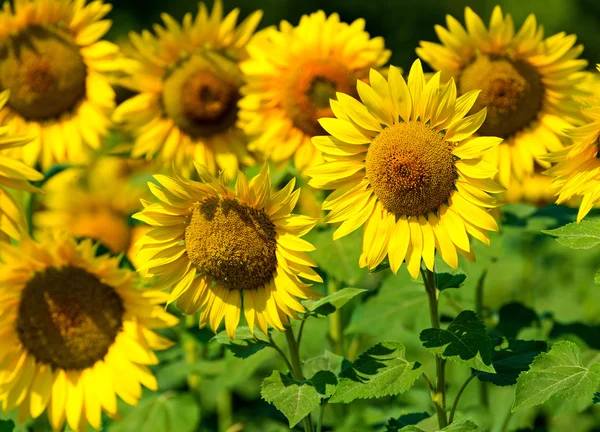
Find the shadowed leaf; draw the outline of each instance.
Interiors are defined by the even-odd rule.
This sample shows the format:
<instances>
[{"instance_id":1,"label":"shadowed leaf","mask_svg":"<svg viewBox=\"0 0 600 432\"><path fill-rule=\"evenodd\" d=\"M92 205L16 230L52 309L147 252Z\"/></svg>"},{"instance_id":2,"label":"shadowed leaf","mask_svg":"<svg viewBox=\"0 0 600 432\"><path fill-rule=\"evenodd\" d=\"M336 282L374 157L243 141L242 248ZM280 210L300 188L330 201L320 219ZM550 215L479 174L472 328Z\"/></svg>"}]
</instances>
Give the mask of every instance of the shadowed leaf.
<instances>
[{"instance_id":1,"label":"shadowed leaf","mask_svg":"<svg viewBox=\"0 0 600 432\"><path fill-rule=\"evenodd\" d=\"M600 350L600 325L590 325L578 322L563 324L555 322L549 336L551 339L555 339L567 334L572 334L577 336L591 348L598 350Z\"/></svg>"},{"instance_id":2,"label":"shadowed leaf","mask_svg":"<svg viewBox=\"0 0 600 432\"><path fill-rule=\"evenodd\" d=\"M215 335L213 339L223 345L233 353L235 357L242 358L246 358L258 352L270 344L265 335L258 331L252 334L247 326L241 326L236 329L235 339L231 340L225 330Z\"/></svg>"},{"instance_id":3,"label":"shadowed leaf","mask_svg":"<svg viewBox=\"0 0 600 432\"><path fill-rule=\"evenodd\" d=\"M390 419L386 428L386 432L398 432L401 428L418 424L421 421L430 417L430 415L426 412L419 413L412 413L403 415L396 419Z\"/></svg>"},{"instance_id":4,"label":"shadowed leaf","mask_svg":"<svg viewBox=\"0 0 600 432\"><path fill-rule=\"evenodd\" d=\"M494 374L479 371L477 374L479 380L492 383L499 386L507 386L516 384L519 374L528 370L535 357L541 353L546 351L548 344L544 341L535 341L511 340L507 348L494 350L492 356L492 364L497 372Z\"/></svg>"},{"instance_id":5,"label":"shadowed leaf","mask_svg":"<svg viewBox=\"0 0 600 432\"><path fill-rule=\"evenodd\" d=\"M410 362L405 359L405 350L404 345L398 342L383 342L373 347L359 356L357 360L345 368L340 375L338 387L330 400L331 403L348 403L356 399L375 398L402 393L410 388L421 373L421 364L414 362Z\"/></svg>"},{"instance_id":6,"label":"shadowed leaf","mask_svg":"<svg viewBox=\"0 0 600 432\"><path fill-rule=\"evenodd\" d=\"M458 270L455 274L447 273L435 273L436 283L436 287L441 291L447 289L458 288L462 286L465 281L467 277L462 271L463 270Z\"/></svg>"},{"instance_id":7,"label":"shadowed leaf","mask_svg":"<svg viewBox=\"0 0 600 432\"><path fill-rule=\"evenodd\" d=\"M530 327L534 324L539 323L539 318L536 312L532 309L518 302L511 302L501 307L499 311L499 321L493 332L498 333L508 339L516 338L520 330L525 328Z\"/></svg>"},{"instance_id":8,"label":"shadowed leaf","mask_svg":"<svg viewBox=\"0 0 600 432\"><path fill-rule=\"evenodd\" d=\"M446 329L426 329L421 332L420 337L423 344L430 352L443 358L451 360L468 366L474 369L486 372L495 372L492 362L492 343L483 323L477 317L474 311L462 311Z\"/></svg>"}]
</instances>

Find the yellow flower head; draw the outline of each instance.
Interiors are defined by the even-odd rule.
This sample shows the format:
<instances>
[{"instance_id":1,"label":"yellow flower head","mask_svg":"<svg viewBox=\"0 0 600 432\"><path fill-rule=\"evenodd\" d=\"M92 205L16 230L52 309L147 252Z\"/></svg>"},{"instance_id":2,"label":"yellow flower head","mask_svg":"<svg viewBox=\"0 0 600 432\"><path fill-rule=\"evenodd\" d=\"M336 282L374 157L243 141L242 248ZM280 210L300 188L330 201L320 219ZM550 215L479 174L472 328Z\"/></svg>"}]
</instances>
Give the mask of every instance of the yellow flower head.
<instances>
[{"instance_id":1,"label":"yellow flower head","mask_svg":"<svg viewBox=\"0 0 600 432\"><path fill-rule=\"evenodd\" d=\"M39 192L38 188L31 185L28 181L37 181L43 179L43 175L20 161L16 160L7 153L8 149L18 148L30 142L31 138L18 135L7 134L6 128L0 128L0 242L6 241L10 238L19 239L22 232L26 229L27 224L21 208L14 196L8 190L13 189L32 193ZM9 95L8 91L0 92L0 112L7 102Z\"/></svg>"},{"instance_id":2,"label":"yellow flower head","mask_svg":"<svg viewBox=\"0 0 600 432\"><path fill-rule=\"evenodd\" d=\"M105 157L95 161L91 166L83 168L70 168L56 175L47 181L44 186L45 194L39 196L42 209L34 214L34 225L41 229L59 229L70 233L76 237L88 237L99 241L116 254L129 251L133 243L133 228L129 223L130 216L141 209L140 199L150 195L144 182L135 182L137 175L142 174L149 168L144 161L134 161L116 157Z\"/></svg>"},{"instance_id":3,"label":"yellow flower head","mask_svg":"<svg viewBox=\"0 0 600 432\"><path fill-rule=\"evenodd\" d=\"M350 24L342 23L337 13L327 17L322 10L307 16L303 16L298 26L294 27L286 21L282 21L279 28L271 27L259 32L248 46L249 58L240 65L247 78L248 84L243 88L244 97L240 102L240 123L248 134L252 136L251 149L261 152L265 157L278 163L286 161L293 157L297 168L301 171L320 160L320 156L310 141L312 137L324 133L317 120L332 115L328 99L335 97L336 91L354 94L356 79L367 80L369 68L377 68L386 63L390 56L390 51L385 49L383 39L379 37L371 39L368 33L364 31L365 20L359 19Z\"/></svg>"},{"instance_id":4,"label":"yellow flower head","mask_svg":"<svg viewBox=\"0 0 600 432\"><path fill-rule=\"evenodd\" d=\"M312 298L316 295L299 277L320 282L322 278L311 268L317 265L306 253L315 249L311 244L300 238L316 225L316 219L290 213L298 201L300 190L294 190L295 178L277 193L271 193L270 169L265 165L258 175L248 182L244 174L239 172L234 191L220 178L213 177L204 166L195 165L201 182L187 180L177 175L173 178L161 175L154 176L159 185L149 183L151 191L162 202L155 205L144 201L145 210L133 216L155 227L140 240L140 270L157 277L155 288L172 287L169 303L176 300L179 307L190 315L201 309L200 327L209 322L215 332L224 318L228 334L233 339L242 308L251 331L256 324L265 335L269 326L282 331L284 325L289 325L289 317L298 318L297 313L306 311L296 298Z\"/></svg>"},{"instance_id":5,"label":"yellow flower head","mask_svg":"<svg viewBox=\"0 0 600 432\"><path fill-rule=\"evenodd\" d=\"M600 71L591 71L586 73L586 78L580 85L581 89L587 93L580 98L587 105L600 105Z\"/></svg>"},{"instance_id":6,"label":"yellow flower head","mask_svg":"<svg viewBox=\"0 0 600 432\"><path fill-rule=\"evenodd\" d=\"M330 223L343 222L334 234L334 240L346 235L363 225L363 250L360 260L360 267L376 268L388 254L391 269L395 274L404 260L412 277L418 276L422 258L428 269L433 270L435 250L439 251L443 260L455 269L458 263L457 252L474 261L468 234L489 245L488 231L498 229L496 222L488 210L499 205L487 192L499 192L504 190L491 180L498 170L482 158L487 152L496 148L502 139L493 137L472 137L486 119L486 108L465 117L477 100L480 91L471 91L457 98L457 90L453 78L441 87L439 72L426 82L421 65L418 59L411 67L407 85L397 68L390 67L387 81L376 70L371 70L368 84L358 80L357 89L362 103L347 95L337 92L337 99L330 102L336 118L322 118L319 123L330 135L313 137L313 143L321 151L326 162L309 170L310 186L336 190L324 201L323 208L330 211L325 220Z\"/></svg>"},{"instance_id":7,"label":"yellow flower head","mask_svg":"<svg viewBox=\"0 0 600 432\"><path fill-rule=\"evenodd\" d=\"M549 176L536 172L523 179L523 182L512 182L505 192L502 196L503 203L527 203L542 207L555 202L555 195L551 188L551 179Z\"/></svg>"},{"instance_id":8,"label":"yellow flower head","mask_svg":"<svg viewBox=\"0 0 600 432\"><path fill-rule=\"evenodd\" d=\"M216 0L209 16L204 4L200 2L200 10L195 19L188 13L180 24L167 14L162 15L165 28L155 24L156 36L145 30L141 35L131 33L130 39L134 49L131 53L138 66L129 70L130 76L123 84L140 93L119 106L115 112L114 119L130 128L136 139L132 152L133 157L144 156L149 159L155 156L163 161L175 161L176 166L187 174L193 169L192 161L204 164L213 173L220 169L225 169L233 173L242 165L251 165L254 161L248 152L245 134L235 126L238 110L239 90L244 80L237 63L245 56L245 47L261 18L262 11L255 12L235 28L240 9L235 9L223 18L222 0Z\"/></svg>"},{"instance_id":9,"label":"yellow flower head","mask_svg":"<svg viewBox=\"0 0 600 432\"><path fill-rule=\"evenodd\" d=\"M28 238L23 239L19 246L3 245L0 268L0 329L3 349L0 353L0 397L4 413L18 407L19 422L38 417L46 409L52 429L62 431L66 420L73 431L82 432L90 425L97 429L101 427L102 411L113 417L118 416L116 395L126 403L136 405L141 396L141 385L156 391L157 383L148 366L159 362L152 350L168 348L172 343L150 329L169 327L177 323L177 319L165 312L160 304L166 300L167 294L150 290L139 291L134 288L137 278L135 272L118 268L118 259L105 256L95 256L95 249L89 239L79 244L65 234L51 233L39 244Z\"/></svg>"},{"instance_id":10,"label":"yellow flower head","mask_svg":"<svg viewBox=\"0 0 600 432\"><path fill-rule=\"evenodd\" d=\"M553 177L552 187L558 197L555 203L560 204L570 200L575 197L582 198L577 218L578 222L585 217L594 205L600 203L600 159L598 158L600 142L600 105L582 109L588 124L568 130L567 134L572 138L573 145L548 157L549 161L558 163L546 172Z\"/></svg>"},{"instance_id":11,"label":"yellow flower head","mask_svg":"<svg viewBox=\"0 0 600 432\"><path fill-rule=\"evenodd\" d=\"M11 96L6 106L0 112L0 119L12 129L36 137L32 144L18 150L17 155L29 165L33 165L39 161L44 169L57 162L85 163L93 150L99 148L110 124L109 116L114 107L114 93L103 73L116 70L123 66L118 59L119 49L115 44L98 40L110 29L111 21L102 19L112 7L97 0L85 6L85 1L73 0L19 0L12 3L5 0L3 12L0 16L0 44L4 54L0 62L0 88L10 90Z\"/></svg>"},{"instance_id":12,"label":"yellow flower head","mask_svg":"<svg viewBox=\"0 0 600 432\"><path fill-rule=\"evenodd\" d=\"M447 16L447 29L441 26L434 27L442 44L422 42L416 54L446 77L455 77L459 95L476 89L483 90L473 108L473 112L487 106L488 114L478 133L502 137L504 141L498 148L494 157L499 168L499 182L507 187L513 179L520 181L535 171L535 162L547 169L550 164L541 157L549 152L560 150L566 137L561 131L573 125L579 115L579 106L576 98L582 93L576 85L586 78L581 71L588 62L578 58L584 48L580 45L575 45L577 36L560 33L544 39L543 28L537 25L535 16L531 14L516 34L511 16L503 14L497 5L492 14L489 29L468 6L465 11L466 30L454 17Z\"/></svg>"}]
</instances>

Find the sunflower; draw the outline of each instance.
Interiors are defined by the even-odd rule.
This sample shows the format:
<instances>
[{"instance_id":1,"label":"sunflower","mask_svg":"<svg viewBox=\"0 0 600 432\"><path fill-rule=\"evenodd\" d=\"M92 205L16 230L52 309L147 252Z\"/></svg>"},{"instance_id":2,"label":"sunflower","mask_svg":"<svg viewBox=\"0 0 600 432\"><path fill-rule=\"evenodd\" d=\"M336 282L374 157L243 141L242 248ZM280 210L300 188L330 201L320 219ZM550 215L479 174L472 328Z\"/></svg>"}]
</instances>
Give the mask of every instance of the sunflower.
<instances>
[{"instance_id":1,"label":"sunflower","mask_svg":"<svg viewBox=\"0 0 600 432\"><path fill-rule=\"evenodd\" d=\"M359 19L350 24L340 22L339 14L332 14L328 18L322 10L301 18L298 26L294 27L286 21L282 21L279 28L271 27L259 32L248 46L249 58L240 65L247 78L247 84L242 90L244 97L240 102L240 124L251 137L250 148L259 152L276 163L286 162L293 156L296 168L303 172L307 167L320 161L320 155L311 142L311 137L325 133L318 122L319 118L333 116L328 99L335 97L336 91L353 94L356 80L368 80L369 68L378 68L385 64L390 56L390 51L385 49L383 37L372 38L364 31L365 19Z\"/></svg>"},{"instance_id":2,"label":"sunflower","mask_svg":"<svg viewBox=\"0 0 600 432\"><path fill-rule=\"evenodd\" d=\"M43 175L19 161L11 157L7 153L7 149L17 148L23 146L32 140L30 138L19 135L12 135L7 133L6 128L0 128L0 242L8 240L10 238L19 239L21 234L27 228L27 223L24 217L21 207L16 199L8 192L8 188L32 193L39 192L39 189L31 185L28 181L38 181L43 179ZM0 92L0 112L5 105L9 96L9 91Z\"/></svg>"},{"instance_id":3,"label":"sunflower","mask_svg":"<svg viewBox=\"0 0 600 432\"><path fill-rule=\"evenodd\" d=\"M140 261L145 262L139 269L157 277L154 288L172 287L169 303L177 300L177 305L189 315L201 310L200 327L208 323L215 332L224 318L229 337L234 338L242 309L250 329L254 331L255 323L265 335L269 326L282 331L289 322L289 317L298 319L298 313L306 311L296 298L313 298L317 296L301 278L321 282L319 275L312 269L317 264L305 253L315 249L311 244L300 238L316 225L316 219L301 215L290 215L299 197L300 189L294 190L295 178L278 192L271 194L270 172L267 165L250 181L239 171L234 190L227 186L223 178L214 178L205 167L195 164L201 182L187 180L177 175L173 178L161 175L154 176L159 184L149 183L152 192L162 203L153 204L143 201L145 209L133 217L156 227L140 240Z\"/></svg>"},{"instance_id":4,"label":"sunflower","mask_svg":"<svg viewBox=\"0 0 600 432\"><path fill-rule=\"evenodd\" d=\"M177 167L187 174L192 170L192 161L204 164L213 173L220 169L225 169L233 173L242 165L251 165L255 161L248 152L245 135L235 124L237 119L239 91L244 79L237 64L246 55L245 47L262 17L262 11L254 12L236 28L239 9L235 9L223 18L222 1L216 0L209 16L204 4L200 2L200 11L194 20L190 13L185 16L181 25L167 14L161 15L166 28L155 25L156 37L146 30L140 35L131 32L130 39L134 49L130 53L138 66L129 70L130 77L122 81L124 85L140 93L119 105L114 114L114 120L127 126L136 137L132 153L134 157L158 158L163 161L174 161Z\"/></svg>"},{"instance_id":5,"label":"sunflower","mask_svg":"<svg viewBox=\"0 0 600 432\"><path fill-rule=\"evenodd\" d=\"M348 95L337 93L337 101L332 100L331 105L336 118L322 118L319 123L330 135L313 137L313 144L323 152L325 163L309 169L310 183L314 187L334 190L324 202L323 208L330 211L324 221L331 223L342 222L334 234L334 241L364 225L363 248L359 263L361 267L376 268L388 254L390 268L395 274L404 260L413 278L418 275L422 258L427 268L433 270L435 250L439 251L443 260L454 268L458 267L457 252L474 261L468 234L489 245L488 231L498 229L496 222L488 210L499 205L487 192L499 192L504 190L490 179L498 172L494 166L482 159L486 152L494 150L502 140L495 137L472 137L487 117L485 108L472 115L465 117L477 100L480 91L471 91L457 98L454 79L440 87L440 72L426 82L418 59L413 64L408 77L408 87L397 68L390 67L388 81L373 69L370 74L370 85L358 80L356 87L362 103Z\"/></svg>"},{"instance_id":6,"label":"sunflower","mask_svg":"<svg viewBox=\"0 0 600 432\"><path fill-rule=\"evenodd\" d=\"M44 170L56 162L86 163L93 151L100 147L102 138L110 125L109 116L114 108L114 92L103 74L125 66L119 55L119 48L110 42L98 40L110 29L111 21L102 19L112 7L97 0L85 6L85 1L73 0L15 0L13 8L9 1L4 2L4 9L0 17L0 45L4 54L0 60L0 89L10 89L12 95L6 106L0 112L0 120L13 130L37 137L31 144L19 150L18 157L33 167L39 160Z\"/></svg>"},{"instance_id":7,"label":"sunflower","mask_svg":"<svg viewBox=\"0 0 600 432\"><path fill-rule=\"evenodd\" d=\"M88 237L99 241L115 254L125 252L130 260L133 256L130 252L133 246L134 228L129 222L131 215L141 209L140 199L150 197L145 182L135 181L149 171L146 163L142 161L135 161L114 157L104 157L92 163L89 167L68 169L56 175L46 182L44 186L45 194L40 196L41 209L34 214L34 225L40 229L58 229L66 231L77 237Z\"/></svg>"},{"instance_id":8,"label":"sunflower","mask_svg":"<svg viewBox=\"0 0 600 432\"><path fill-rule=\"evenodd\" d=\"M581 97L585 105L600 105L600 72L594 71L586 74L586 78L580 86L585 93L587 94Z\"/></svg>"},{"instance_id":9,"label":"sunflower","mask_svg":"<svg viewBox=\"0 0 600 432\"><path fill-rule=\"evenodd\" d=\"M580 45L575 45L577 36L560 33L544 39L542 27L537 25L535 16L531 13L516 35L511 15L504 15L498 5L493 11L488 29L479 16L467 7L465 11L466 30L454 17L447 16L448 29L437 25L435 29L442 44L422 42L416 53L435 70L442 72L445 78L455 77L459 94L463 94L475 89L482 89L480 96L473 106L473 112L487 106L488 113L485 121L479 130L480 134L502 137L504 141L498 148L494 158L499 170L499 182L508 188L511 180L521 181L535 171L535 162L547 169L549 165L542 155L562 149L566 138L562 130L578 123L579 111L578 97L584 93L577 86L586 78L582 70L588 62L578 58L584 48Z\"/></svg>"},{"instance_id":10,"label":"sunflower","mask_svg":"<svg viewBox=\"0 0 600 432\"><path fill-rule=\"evenodd\" d=\"M126 403L135 405L141 397L141 385L156 391L157 383L148 366L159 362L152 349L165 349L172 344L150 329L169 327L177 323L177 319L165 312L161 304L166 298L166 294L150 290L140 291L133 288L137 280L135 272L118 268L118 259L105 256L95 256L95 249L90 239L78 244L65 234L52 232L39 243L25 237L18 246L5 245L2 250L2 263L0 267L0 324L3 350L0 354L0 397L3 411L7 412L18 406L20 422L37 417L45 410L54 431L63 430L65 419L74 431L85 431L88 424L97 429L101 428L101 413L117 418L117 395Z\"/></svg>"},{"instance_id":11,"label":"sunflower","mask_svg":"<svg viewBox=\"0 0 600 432\"><path fill-rule=\"evenodd\" d=\"M552 187L558 197L555 203L560 204L575 197L582 198L577 217L578 222L584 218L594 205L600 203L600 161L599 157L600 135L600 105L583 108L583 114L589 122L583 126L568 130L567 134L572 138L573 145L548 157L549 162L556 162L558 163L546 172L553 177Z\"/></svg>"},{"instance_id":12,"label":"sunflower","mask_svg":"<svg viewBox=\"0 0 600 432\"><path fill-rule=\"evenodd\" d=\"M527 203L542 207L555 201L555 195L551 188L551 177L537 172L528 176L521 182L512 182L505 192L502 196L503 203Z\"/></svg>"}]
</instances>

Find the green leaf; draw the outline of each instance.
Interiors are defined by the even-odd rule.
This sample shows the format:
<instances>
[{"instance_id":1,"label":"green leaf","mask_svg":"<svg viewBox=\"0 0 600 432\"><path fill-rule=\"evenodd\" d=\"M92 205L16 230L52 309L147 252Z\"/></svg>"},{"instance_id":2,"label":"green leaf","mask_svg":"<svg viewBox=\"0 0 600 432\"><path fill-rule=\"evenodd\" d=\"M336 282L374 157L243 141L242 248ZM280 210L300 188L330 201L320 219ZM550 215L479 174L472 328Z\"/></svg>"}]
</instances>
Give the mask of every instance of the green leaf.
<instances>
[{"instance_id":1,"label":"green leaf","mask_svg":"<svg viewBox=\"0 0 600 432\"><path fill-rule=\"evenodd\" d=\"M596 285L600 285L600 270L599 270L595 273L594 282Z\"/></svg>"},{"instance_id":2,"label":"green leaf","mask_svg":"<svg viewBox=\"0 0 600 432\"><path fill-rule=\"evenodd\" d=\"M449 432L469 432L478 430L478 426L472 422L467 420L454 422L440 430L442 431ZM399 430L399 432L428 432L416 426L406 426ZM438 431L438 429L435 430Z\"/></svg>"},{"instance_id":3,"label":"green leaf","mask_svg":"<svg viewBox=\"0 0 600 432\"><path fill-rule=\"evenodd\" d=\"M570 223L557 229L549 230L543 230L542 232L551 236L555 237L558 242L573 249L588 249L600 244L600 220L587 220L584 220L579 223Z\"/></svg>"},{"instance_id":4,"label":"green leaf","mask_svg":"<svg viewBox=\"0 0 600 432\"><path fill-rule=\"evenodd\" d=\"M348 403L356 399L374 398L403 393L412 386L421 373L421 365L416 362L409 362L405 357L405 346L399 342L384 342L378 344L359 356L357 360L350 364L342 371L336 391L330 400L330 403Z\"/></svg>"},{"instance_id":5,"label":"green leaf","mask_svg":"<svg viewBox=\"0 0 600 432\"><path fill-rule=\"evenodd\" d=\"M274 405L277 409L283 413L288 420L291 429L320 405L321 399L330 396L335 386L336 378L331 372L323 371L316 374L313 378L315 382L311 380L307 380L300 382L286 375L282 375L279 371L274 371L271 375L264 380L262 384L261 394L264 400Z\"/></svg>"},{"instance_id":6,"label":"green leaf","mask_svg":"<svg viewBox=\"0 0 600 432\"><path fill-rule=\"evenodd\" d=\"M575 344L568 341L558 341L549 352L540 354L531 365L530 370L520 375L518 379L512 409L532 407L546 402L550 397L555 395L563 399L587 398L591 400L600 383L600 363L595 363L589 369L582 364L580 348Z\"/></svg>"},{"instance_id":7,"label":"green leaf","mask_svg":"<svg viewBox=\"0 0 600 432\"><path fill-rule=\"evenodd\" d=\"M13 432L13 431L15 428L15 424L13 420L0 420L0 432Z\"/></svg>"},{"instance_id":8,"label":"green leaf","mask_svg":"<svg viewBox=\"0 0 600 432\"><path fill-rule=\"evenodd\" d=\"M354 297L368 290L364 289L354 288L344 288L330 295L317 300L306 300L302 302L308 312L313 312L319 315L328 315L344 305Z\"/></svg>"},{"instance_id":9,"label":"green leaf","mask_svg":"<svg viewBox=\"0 0 600 432\"><path fill-rule=\"evenodd\" d=\"M319 371L330 371L336 376L340 374L342 370L342 364L344 361L344 357L335 354L327 350L325 350L324 354L309 359L304 362L303 369L306 376L312 376Z\"/></svg>"},{"instance_id":10,"label":"green leaf","mask_svg":"<svg viewBox=\"0 0 600 432\"><path fill-rule=\"evenodd\" d=\"M239 326L236 331L235 339L231 340L225 330L215 335L213 339L223 345L233 353L235 357L242 358L247 358L258 352L270 344L269 340L265 335L257 331L253 335L248 326Z\"/></svg>"},{"instance_id":11,"label":"green leaf","mask_svg":"<svg viewBox=\"0 0 600 432\"><path fill-rule=\"evenodd\" d=\"M429 418L431 416L426 412L422 412L420 413L412 413L403 415L396 419L390 419L386 428L386 432L398 432L402 428L408 426L415 425L425 419Z\"/></svg>"},{"instance_id":12,"label":"green leaf","mask_svg":"<svg viewBox=\"0 0 600 432\"><path fill-rule=\"evenodd\" d=\"M335 390L338 383L337 377L333 372L328 371L320 370L307 381L312 385L322 398L327 398L331 397Z\"/></svg>"},{"instance_id":13,"label":"green leaf","mask_svg":"<svg viewBox=\"0 0 600 432\"><path fill-rule=\"evenodd\" d=\"M511 340L507 348L492 351L492 364L497 372L494 374L478 371L477 375L480 381L490 382L498 386L507 386L516 384L519 374L528 370L535 357L547 350L547 343L544 341L535 341Z\"/></svg>"},{"instance_id":14,"label":"green leaf","mask_svg":"<svg viewBox=\"0 0 600 432\"><path fill-rule=\"evenodd\" d=\"M468 432L475 431L479 429L477 425L473 422L466 420L455 422L449 425L442 429L442 431L451 432Z\"/></svg>"},{"instance_id":15,"label":"green leaf","mask_svg":"<svg viewBox=\"0 0 600 432\"><path fill-rule=\"evenodd\" d=\"M596 404L600 404L600 392L598 392L594 394L593 399L593 403Z\"/></svg>"},{"instance_id":16,"label":"green leaf","mask_svg":"<svg viewBox=\"0 0 600 432\"><path fill-rule=\"evenodd\" d=\"M435 273L436 285L439 290L442 291L446 289L458 288L462 286L465 281L467 277L460 269L454 274L448 273Z\"/></svg>"},{"instance_id":17,"label":"green leaf","mask_svg":"<svg viewBox=\"0 0 600 432\"><path fill-rule=\"evenodd\" d=\"M535 324L539 323L539 318L536 312L532 309L517 302L511 302L501 307L499 311L499 321L494 331L507 338L516 338L520 330L529 327Z\"/></svg>"},{"instance_id":18,"label":"green leaf","mask_svg":"<svg viewBox=\"0 0 600 432\"><path fill-rule=\"evenodd\" d=\"M111 423L109 430L111 432L147 431L158 432L169 432L173 431L184 432L191 432L196 431L200 420L200 409L195 398L192 394L178 394L174 392L166 392L161 394L154 394L141 400L138 405L132 408L127 414L121 422Z\"/></svg>"},{"instance_id":19,"label":"green leaf","mask_svg":"<svg viewBox=\"0 0 600 432\"><path fill-rule=\"evenodd\" d=\"M347 284L354 285L358 283L362 276L366 275L368 270L359 268L358 264L360 255L362 250L362 230L357 230L350 234L335 241L332 240L333 234L335 228L330 227L320 231L314 231L306 235L306 240L311 242L317 248L311 255L321 269L339 281L343 281Z\"/></svg>"},{"instance_id":20,"label":"green leaf","mask_svg":"<svg viewBox=\"0 0 600 432\"><path fill-rule=\"evenodd\" d=\"M492 343L483 323L477 317L474 311L462 311L446 329L426 329L421 332L420 338L424 345L430 352L443 358L448 359L481 371L494 373L495 369L492 365Z\"/></svg>"}]
</instances>

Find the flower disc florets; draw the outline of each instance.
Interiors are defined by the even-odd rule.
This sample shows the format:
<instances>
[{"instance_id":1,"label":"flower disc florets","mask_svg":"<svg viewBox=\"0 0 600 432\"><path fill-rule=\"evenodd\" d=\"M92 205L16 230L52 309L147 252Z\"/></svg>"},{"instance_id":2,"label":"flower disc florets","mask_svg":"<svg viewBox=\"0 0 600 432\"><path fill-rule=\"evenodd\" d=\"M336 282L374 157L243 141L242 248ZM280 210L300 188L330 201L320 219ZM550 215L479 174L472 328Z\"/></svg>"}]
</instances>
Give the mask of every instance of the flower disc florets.
<instances>
[{"instance_id":1,"label":"flower disc florets","mask_svg":"<svg viewBox=\"0 0 600 432\"><path fill-rule=\"evenodd\" d=\"M276 250L277 246L275 226L264 211L249 206L234 199L214 197L196 204L185 232L185 243L189 258L199 271L210 279L231 289L247 290L260 288L271 280L277 268Z\"/></svg>"}]
</instances>

